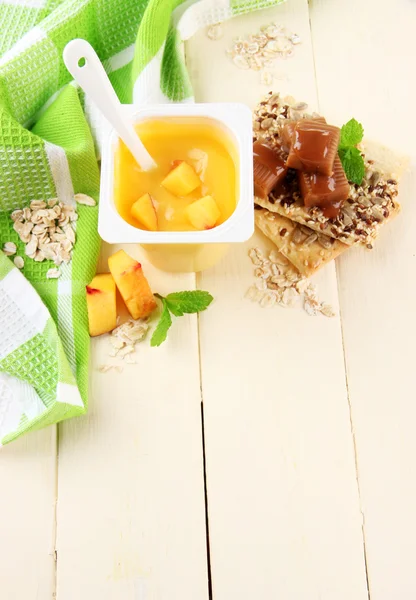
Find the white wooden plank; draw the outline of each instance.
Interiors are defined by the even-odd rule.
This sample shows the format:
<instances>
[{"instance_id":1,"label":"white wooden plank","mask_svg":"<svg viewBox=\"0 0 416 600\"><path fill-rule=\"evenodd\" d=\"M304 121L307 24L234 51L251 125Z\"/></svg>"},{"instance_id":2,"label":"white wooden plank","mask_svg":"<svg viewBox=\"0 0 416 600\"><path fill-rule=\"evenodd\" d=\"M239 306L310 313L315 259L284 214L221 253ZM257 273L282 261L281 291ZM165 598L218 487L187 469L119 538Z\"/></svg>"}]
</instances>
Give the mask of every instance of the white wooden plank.
<instances>
[{"instance_id":1,"label":"white wooden plank","mask_svg":"<svg viewBox=\"0 0 416 600\"><path fill-rule=\"evenodd\" d=\"M405 0L388 1L370 0L333 1L315 0L312 6L311 18L321 109L339 123L354 115L363 122L367 135L408 153L412 159L412 172L406 176L401 192L402 214L385 230L372 253L357 249L342 257L339 263L339 284L349 392L356 445L361 499L365 520L364 528L371 597L375 600L416 597L414 558L416 554L416 524L414 516L416 501L416 439L414 433L415 410L414 375L416 353L414 347L416 332L415 305L416 207L414 201L416 178L414 141L416 137L416 125L408 110L416 93L416 82L409 61L416 56L416 3ZM337 28L336 44L332 29Z\"/></svg>"},{"instance_id":2,"label":"white wooden plank","mask_svg":"<svg viewBox=\"0 0 416 600\"><path fill-rule=\"evenodd\" d=\"M173 326L167 342L159 348L150 348L148 340L139 349L138 365L125 365L123 373L98 373L97 366L108 362L108 339L93 340L91 372L91 401L88 416L64 424L60 430L58 526L57 545L58 558L57 595L60 600L89 600L94 597L103 600L169 600L176 598L191 600L207 598L208 594L198 353L196 318L183 318ZM195 287L194 275L176 276L158 272L143 261L152 289L162 293ZM107 256L116 249L104 246L101 263L104 271ZM126 246L126 250L139 257L138 247Z\"/></svg>"},{"instance_id":3,"label":"white wooden plank","mask_svg":"<svg viewBox=\"0 0 416 600\"><path fill-rule=\"evenodd\" d=\"M30 598L37 600L52 598L55 588L55 559L54 555L55 533L56 465L56 426L43 431L31 433L1 449L0 466L0 597L9 600L19 600Z\"/></svg>"},{"instance_id":4,"label":"white wooden plank","mask_svg":"<svg viewBox=\"0 0 416 600\"><path fill-rule=\"evenodd\" d=\"M256 244L265 249L265 239L258 234L251 242L233 248L222 264L200 276L199 286L212 292L217 301L200 319L202 369L209 518L213 596L215 600L266 598L283 598L287 600L362 600L367 598L361 515L358 499L343 358L340 319L311 318L300 310L262 309L242 298L253 279L252 266L247 256L248 248ZM224 57L224 52L236 35L253 33L261 26L275 20L300 34L303 40L293 57L279 65L280 76L287 74L287 82L275 82L274 90L283 90L316 106L316 93L307 4L306 0L291 0L283 6L236 19L224 25L225 34L223 40L211 42L202 33L189 43L188 58L194 78L197 99L246 101L252 107L267 90L259 84L259 74L240 71ZM336 306L337 290L334 264L330 266L317 277L321 295Z\"/></svg>"}]
</instances>

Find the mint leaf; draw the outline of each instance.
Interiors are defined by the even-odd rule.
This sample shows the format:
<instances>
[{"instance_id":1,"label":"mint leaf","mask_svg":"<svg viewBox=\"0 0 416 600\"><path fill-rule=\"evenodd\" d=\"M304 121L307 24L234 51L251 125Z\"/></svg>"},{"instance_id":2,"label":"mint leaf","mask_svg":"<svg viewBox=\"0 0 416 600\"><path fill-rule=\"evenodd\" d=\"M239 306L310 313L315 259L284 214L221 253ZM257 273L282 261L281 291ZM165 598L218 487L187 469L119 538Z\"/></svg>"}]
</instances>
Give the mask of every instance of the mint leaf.
<instances>
[{"instance_id":1,"label":"mint leaf","mask_svg":"<svg viewBox=\"0 0 416 600\"><path fill-rule=\"evenodd\" d=\"M158 346L166 340L168 331L172 324L171 312L175 316L179 317L185 314L202 312L213 302L213 297L206 291L197 290L195 291L187 291L171 293L164 297L159 294L154 295L161 300L163 307L160 319L153 333L150 343L152 347Z\"/></svg>"},{"instance_id":2,"label":"mint leaf","mask_svg":"<svg viewBox=\"0 0 416 600\"><path fill-rule=\"evenodd\" d=\"M155 329L151 338L150 345L153 347L160 346L166 339L168 331L172 324L171 316L165 299L161 298L163 306L163 309L158 323L156 329Z\"/></svg>"},{"instance_id":3,"label":"mint leaf","mask_svg":"<svg viewBox=\"0 0 416 600\"><path fill-rule=\"evenodd\" d=\"M353 118L341 127L341 132L339 146L342 147L351 146L355 146L362 141L364 132L363 127L356 119Z\"/></svg>"},{"instance_id":4,"label":"mint leaf","mask_svg":"<svg viewBox=\"0 0 416 600\"><path fill-rule=\"evenodd\" d=\"M365 171L365 164L360 152L356 147L341 147L337 150L348 181L360 185L364 177Z\"/></svg>"},{"instance_id":5,"label":"mint leaf","mask_svg":"<svg viewBox=\"0 0 416 600\"><path fill-rule=\"evenodd\" d=\"M179 317L185 314L196 313L206 310L213 300L213 297L208 292L199 290L193 291L185 291L168 294L165 299L168 307L172 314Z\"/></svg>"}]
</instances>

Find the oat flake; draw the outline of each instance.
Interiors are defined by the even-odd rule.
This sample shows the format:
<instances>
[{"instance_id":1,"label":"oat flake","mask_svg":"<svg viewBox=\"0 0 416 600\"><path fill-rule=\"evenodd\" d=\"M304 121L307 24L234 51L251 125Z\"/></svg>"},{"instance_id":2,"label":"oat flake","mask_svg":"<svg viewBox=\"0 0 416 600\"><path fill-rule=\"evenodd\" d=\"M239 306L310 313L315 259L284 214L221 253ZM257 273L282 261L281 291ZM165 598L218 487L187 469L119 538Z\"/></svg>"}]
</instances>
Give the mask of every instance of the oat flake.
<instances>
[{"instance_id":1,"label":"oat flake","mask_svg":"<svg viewBox=\"0 0 416 600\"><path fill-rule=\"evenodd\" d=\"M254 272L255 276L254 284L248 288L245 297L253 302L258 302L262 308L270 307L276 304L282 307L289 308L297 306L300 300L303 300L303 308L308 315L313 316L320 314L329 317L335 316L335 312L329 304L319 301L317 295L317 286L298 273L281 253L274 249L267 256L257 247L249 250L248 254L255 268Z\"/></svg>"}]
</instances>

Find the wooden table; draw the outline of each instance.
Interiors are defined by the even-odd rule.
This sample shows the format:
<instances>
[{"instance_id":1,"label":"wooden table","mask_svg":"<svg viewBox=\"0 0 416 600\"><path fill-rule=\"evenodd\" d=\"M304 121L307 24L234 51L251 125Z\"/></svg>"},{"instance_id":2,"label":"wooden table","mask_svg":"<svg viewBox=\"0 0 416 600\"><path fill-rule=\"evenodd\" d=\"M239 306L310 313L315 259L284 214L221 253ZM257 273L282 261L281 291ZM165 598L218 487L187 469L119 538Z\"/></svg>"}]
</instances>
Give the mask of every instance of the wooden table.
<instances>
[{"instance_id":1,"label":"wooden table","mask_svg":"<svg viewBox=\"0 0 416 600\"><path fill-rule=\"evenodd\" d=\"M123 373L98 373L97 366L107 360L107 340L94 340L91 370L91 401L87 416L27 436L0 451L0 596L2 600L203 600L362 600L413 600L416 596L416 493L415 378L416 240L415 169L402 182L403 214L387 227L374 251L351 250L317 276L321 296L336 306L339 317L309 317L301 310L263 309L242 297L254 278L247 251L250 246L270 247L262 236L232 249L220 266L199 275L167 275L146 267L153 288L161 293L199 287L215 295L215 304L199 318L183 318L173 326L168 342L156 350L143 343L136 366L126 365ZM257 73L238 70L223 54L235 35L251 33L274 20L299 33L302 39L293 57L280 63L274 88L306 101L339 125L353 116L364 123L366 134L415 157L416 126L412 113L416 90L413 60L416 55L416 2L412 0L314 0L290 0L284 5L236 19L224 25L224 38L213 43L202 30L188 44L187 57L198 101L245 101L252 107L266 91ZM110 249L103 247L103 265Z\"/></svg>"}]
</instances>

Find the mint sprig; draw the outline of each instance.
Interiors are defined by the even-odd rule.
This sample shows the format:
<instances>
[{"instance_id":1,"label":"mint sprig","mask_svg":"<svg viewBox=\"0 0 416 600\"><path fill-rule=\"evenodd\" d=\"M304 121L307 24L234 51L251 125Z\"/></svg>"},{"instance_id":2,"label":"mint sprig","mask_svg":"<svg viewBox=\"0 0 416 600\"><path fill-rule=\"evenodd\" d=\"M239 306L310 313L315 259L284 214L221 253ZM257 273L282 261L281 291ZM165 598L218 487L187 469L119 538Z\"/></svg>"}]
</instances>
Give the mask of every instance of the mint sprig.
<instances>
[{"instance_id":1,"label":"mint sprig","mask_svg":"<svg viewBox=\"0 0 416 600\"><path fill-rule=\"evenodd\" d=\"M362 182L365 172L365 166L363 158L360 152L356 147L362 140L364 132L363 126L354 118L342 126L338 151L339 156L348 181L360 185Z\"/></svg>"},{"instance_id":2,"label":"mint sprig","mask_svg":"<svg viewBox=\"0 0 416 600\"><path fill-rule=\"evenodd\" d=\"M168 331L172 324L171 314L177 317L181 317L185 314L189 314L198 313L206 310L213 300L213 298L208 292L200 290L187 291L171 293L164 297L158 294L154 295L162 301L162 312L158 323L153 333L150 343L152 347L160 346L167 338Z\"/></svg>"},{"instance_id":3,"label":"mint sprig","mask_svg":"<svg viewBox=\"0 0 416 600\"><path fill-rule=\"evenodd\" d=\"M170 313L165 299L161 297L162 303L162 310L160 318L158 323L152 335L151 341L150 343L153 347L161 345L166 339L168 331L172 324L171 314Z\"/></svg>"}]
</instances>

